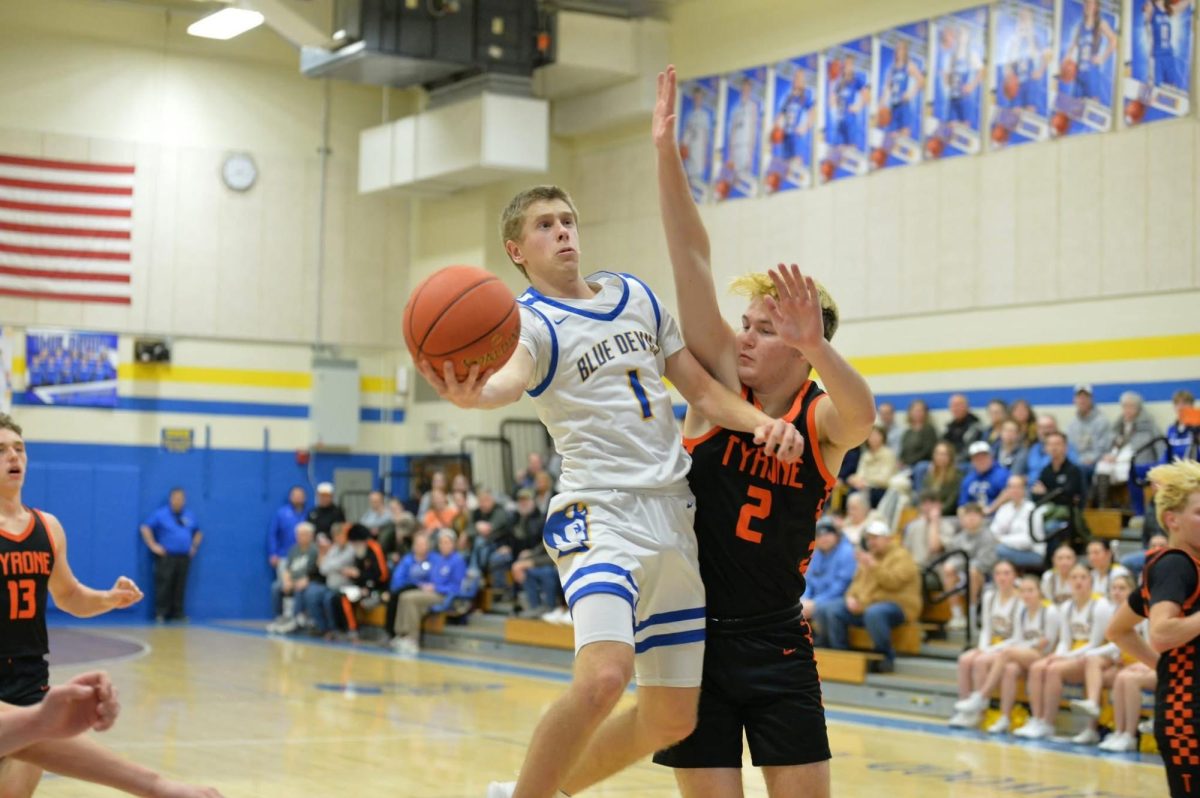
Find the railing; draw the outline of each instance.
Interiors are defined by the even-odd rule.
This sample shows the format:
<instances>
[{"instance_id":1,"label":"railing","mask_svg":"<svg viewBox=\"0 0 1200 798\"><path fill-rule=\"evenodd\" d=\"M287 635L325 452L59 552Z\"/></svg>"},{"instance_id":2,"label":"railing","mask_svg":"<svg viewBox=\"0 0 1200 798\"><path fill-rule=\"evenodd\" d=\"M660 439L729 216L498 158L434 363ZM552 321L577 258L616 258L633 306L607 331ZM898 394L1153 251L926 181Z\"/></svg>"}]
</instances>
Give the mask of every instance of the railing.
<instances>
[{"instance_id":1,"label":"railing","mask_svg":"<svg viewBox=\"0 0 1200 798\"><path fill-rule=\"evenodd\" d=\"M467 472L472 483L476 489L484 487L489 488L498 494L509 495L511 491L512 481L511 463L512 459L512 444L504 437L484 436L464 436L460 443L460 455L467 467Z\"/></svg>"},{"instance_id":2,"label":"railing","mask_svg":"<svg viewBox=\"0 0 1200 798\"><path fill-rule=\"evenodd\" d=\"M940 581L941 575L939 566L948 561L958 558L962 560L962 567L960 573L964 576L961 584L949 590L944 589L936 595L925 596L926 603L933 605L947 601L958 595L964 595L967 619L965 637L964 652L972 647L972 631L971 615L973 609L970 605L970 558L966 551L954 550L942 554L929 563L923 570L922 591L924 595L925 575L931 573L936 574Z\"/></svg>"}]
</instances>

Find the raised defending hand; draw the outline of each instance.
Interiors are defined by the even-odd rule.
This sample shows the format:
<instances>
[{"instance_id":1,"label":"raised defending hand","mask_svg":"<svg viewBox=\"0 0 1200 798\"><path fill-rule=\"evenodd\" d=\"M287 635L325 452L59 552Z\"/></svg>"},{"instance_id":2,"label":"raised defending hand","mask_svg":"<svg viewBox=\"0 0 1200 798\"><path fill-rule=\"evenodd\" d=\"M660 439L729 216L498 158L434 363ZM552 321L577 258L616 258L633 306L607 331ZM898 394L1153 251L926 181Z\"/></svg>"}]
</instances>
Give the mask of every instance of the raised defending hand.
<instances>
[{"instance_id":1,"label":"raised defending hand","mask_svg":"<svg viewBox=\"0 0 1200 798\"><path fill-rule=\"evenodd\" d=\"M781 419L775 419L769 424L763 424L756 428L754 442L763 446L766 453L775 455L778 459L784 462L792 462L800 459L804 451L805 442L803 437L792 423Z\"/></svg>"},{"instance_id":2,"label":"raised defending hand","mask_svg":"<svg viewBox=\"0 0 1200 798\"><path fill-rule=\"evenodd\" d=\"M819 293L814 280L803 275L797 265L793 264L789 268L780 263L777 269L771 269L769 273L778 293L778 300L770 296L764 297L764 304L771 318L776 334L786 343L804 353L825 343L823 319Z\"/></svg>"},{"instance_id":3,"label":"raised defending hand","mask_svg":"<svg viewBox=\"0 0 1200 798\"><path fill-rule=\"evenodd\" d=\"M675 151L675 134L676 74L673 66L668 66L665 72L659 73L657 81L657 97L652 119L652 136L654 144L660 153Z\"/></svg>"},{"instance_id":4,"label":"raised defending hand","mask_svg":"<svg viewBox=\"0 0 1200 798\"><path fill-rule=\"evenodd\" d=\"M435 389L440 397L462 408L471 409L478 407L481 402L483 389L494 370L488 370L481 375L478 363L472 366L466 378L460 382L455 373L453 365L450 361L443 362L443 374L439 375L428 360L422 359L418 364L419 371Z\"/></svg>"},{"instance_id":5,"label":"raised defending hand","mask_svg":"<svg viewBox=\"0 0 1200 798\"><path fill-rule=\"evenodd\" d=\"M144 597L142 592L134 582L127 577L121 576L116 581L113 586L108 592L111 606L115 609L123 609L139 602Z\"/></svg>"}]
</instances>

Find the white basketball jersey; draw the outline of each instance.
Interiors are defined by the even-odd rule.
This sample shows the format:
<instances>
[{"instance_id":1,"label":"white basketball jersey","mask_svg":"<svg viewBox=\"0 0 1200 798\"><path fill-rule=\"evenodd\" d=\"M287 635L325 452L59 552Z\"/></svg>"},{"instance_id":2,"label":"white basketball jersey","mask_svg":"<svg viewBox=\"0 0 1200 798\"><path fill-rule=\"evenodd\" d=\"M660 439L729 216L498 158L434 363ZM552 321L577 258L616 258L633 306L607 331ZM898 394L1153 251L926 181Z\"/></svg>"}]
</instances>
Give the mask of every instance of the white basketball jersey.
<instances>
[{"instance_id":1,"label":"white basketball jersey","mask_svg":"<svg viewBox=\"0 0 1200 798\"><path fill-rule=\"evenodd\" d=\"M653 491L686 491L686 476L690 463L673 412L671 397L662 381L666 358L685 347L677 325L646 285L633 276L599 272L586 278L601 289L591 300L548 298L531 288L518 298L522 322L520 342L532 355L537 367L527 388L540 418L547 428L564 463L558 489L563 492L593 489Z\"/></svg>"}]
</instances>

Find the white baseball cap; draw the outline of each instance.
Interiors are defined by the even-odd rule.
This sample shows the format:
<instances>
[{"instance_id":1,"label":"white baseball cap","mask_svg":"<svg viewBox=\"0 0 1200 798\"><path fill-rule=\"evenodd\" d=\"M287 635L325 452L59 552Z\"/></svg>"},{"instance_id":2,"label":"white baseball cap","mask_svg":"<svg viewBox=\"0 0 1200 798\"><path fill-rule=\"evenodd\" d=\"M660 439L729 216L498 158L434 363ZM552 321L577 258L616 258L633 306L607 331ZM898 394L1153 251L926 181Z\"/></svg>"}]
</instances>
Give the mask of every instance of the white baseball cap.
<instances>
[{"instance_id":1,"label":"white baseball cap","mask_svg":"<svg viewBox=\"0 0 1200 798\"><path fill-rule=\"evenodd\" d=\"M991 447L986 441L976 441L969 446L968 451L969 456L974 456L980 454L991 454Z\"/></svg>"},{"instance_id":2,"label":"white baseball cap","mask_svg":"<svg viewBox=\"0 0 1200 798\"><path fill-rule=\"evenodd\" d=\"M316 489L316 493L321 494L323 493L332 494L334 493L334 488L331 482L322 482L317 485Z\"/></svg>"}]
</instances>

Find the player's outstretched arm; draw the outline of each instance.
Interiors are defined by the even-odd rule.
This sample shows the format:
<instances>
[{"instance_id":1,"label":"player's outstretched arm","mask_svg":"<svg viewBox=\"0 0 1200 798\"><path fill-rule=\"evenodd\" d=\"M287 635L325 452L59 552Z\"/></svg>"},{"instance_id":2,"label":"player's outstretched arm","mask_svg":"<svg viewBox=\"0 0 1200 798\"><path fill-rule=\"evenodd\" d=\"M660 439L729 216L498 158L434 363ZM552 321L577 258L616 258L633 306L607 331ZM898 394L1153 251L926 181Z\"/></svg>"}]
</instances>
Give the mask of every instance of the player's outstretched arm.
<instances>
[{"instance_id":1,"label":"player's outstretched arm","mask_svg":"<svg viewBox=\"0 0 1200 798\"><path fill-rule=\"evenodd\" d=\"M1200 613L1183 617L1181 605L1171 601L1161 601L1151 607L1149 615L1150 646L1156 651L1161 653L1187 644L1200 635Z\"/></svg>"},{"instance_id":2,"label":"player's outstretched arm","mask_svg":"<svg viewBox=\"0 0 1200 798\"><path fill-rule=\"evenodd\" d=\"M64 611L77 617L92 617L116 609L128 607L140 601L143 597L142 592L132 580L124 576L118 577L112 588L105 590L96 590L80 583L71 570L67 554L67 543L63 527L56 517L48 513L43 513L50 534L55 544L55 559L48 586L57 606Z\"/></svg>"},{"instance_id":3,"label":"player's outstretched arm","mask_svg":"<svg viewBox=\"0 0 1200 798\"><path fill-rule=\"evenodd\" d=\"M528 350L523 346L518 345L509 361L497 371L489 370L481 374L478 365L473 366L467 377L461 383L456 377L452 363L445 361L443 374L439 375L426 359L418 363L418 368L442 398L462 408L471 409L491 409L511 404L520 398L533 374L535 363Z\"/></svg>"},{"instance_id":4,"label":"player's outstretched arm","mask_svg":"<svg viewBox=\"0 0 1200 798\"><path fill-rule=\"evenodd\" d=\"M696 359L725 385L737 385L736 339L733 331L721 316L711 269L711 256L708 236L691 194L674 136L675 122L676 78L674 67L670 66L658 78L657 98L652 123L652 134L657 156L660 211L673 271L680 326L685 340Z\"/></svg>"},{"instance_id":5,"label":"player's outstretched arm","mask_svg":"<svg viewBox=\"0 0 1200 798\"><path fill-rule=\"evenodd\" d=\"M1159 656L1137 632L1135 627L1143 620L1129 607L1127 602L1123 602L1116 609L1108 625L1106 632L1107 639L1118 646L1122 651L1136 657L1141 662L1152 668L1156 667Z\"/></svg>"},{"instance_id":6,"label":"player's outstretched arm","mask_svg":"<svg viewBox=\"0 0 1200 798\"><path fill-rule=\"evenodd\" d=\"M798 460L804 452L805 441L793 424L781 419L773 419L715 380L704 368L688 349L683 348L666 359L666 375L697 413L712 424L729 429L755 433L755 442L764 446L765 452L787 462Z\"/></svg>"},{"instance_id":7,"label":"player's outstretched arm","mask_svg":"<svg viewBox=\"0 0 1200 798\"><path fill-rule=\"evenodd\" d=\"M23 708L0 705L0 757L14 753L39 741L72 737L90 730L103 731L111 727L120 712L116 692L105 673L93 672L77 676L65 684L52 687L39 705Z\"/></svg>"}]
</instances>

